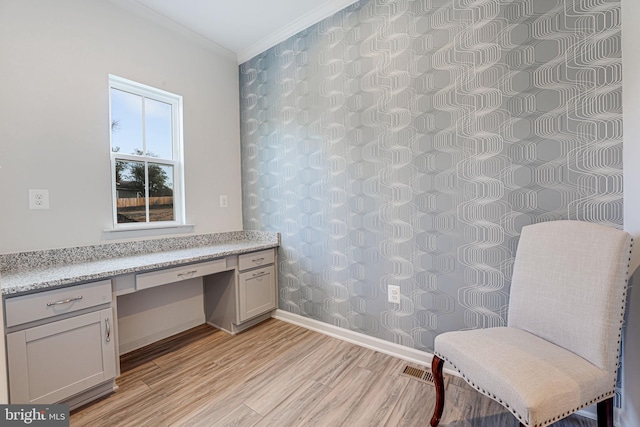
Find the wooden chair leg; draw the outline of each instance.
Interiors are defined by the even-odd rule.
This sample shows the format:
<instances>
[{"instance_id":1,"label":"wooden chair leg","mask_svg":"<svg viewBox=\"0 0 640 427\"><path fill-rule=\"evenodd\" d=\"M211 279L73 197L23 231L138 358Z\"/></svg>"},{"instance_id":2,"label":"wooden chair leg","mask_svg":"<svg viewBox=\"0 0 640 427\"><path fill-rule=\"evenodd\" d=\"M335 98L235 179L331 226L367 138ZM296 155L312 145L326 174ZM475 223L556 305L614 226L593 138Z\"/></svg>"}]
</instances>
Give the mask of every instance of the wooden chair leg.
<instances>
[{"instance_id":1,"label":"wooden chair leg","mask_svg":"<svg viewBox=\"0 0 640 427\"><path fill-rule=\"evenodd\" d=\"M432 371L436 392L436 402L433 415L430 423L431 427L436 427L439 423L443 412L445 395L443 372L443 367L444 363L443 360L434 355L432 362Z\"/></svg>"},{"instance_id":2,"label":"wooden chair leg","mask_svg":"<svg viewBox=\"0 0 640 427\"><path fill-rule=\"evenodd\" d=\"M602 401L597 404L597 413L598 427L614 427L613 420L613 414L614 398L612 397L603 401Z\"/></svg>"}]
</instances>

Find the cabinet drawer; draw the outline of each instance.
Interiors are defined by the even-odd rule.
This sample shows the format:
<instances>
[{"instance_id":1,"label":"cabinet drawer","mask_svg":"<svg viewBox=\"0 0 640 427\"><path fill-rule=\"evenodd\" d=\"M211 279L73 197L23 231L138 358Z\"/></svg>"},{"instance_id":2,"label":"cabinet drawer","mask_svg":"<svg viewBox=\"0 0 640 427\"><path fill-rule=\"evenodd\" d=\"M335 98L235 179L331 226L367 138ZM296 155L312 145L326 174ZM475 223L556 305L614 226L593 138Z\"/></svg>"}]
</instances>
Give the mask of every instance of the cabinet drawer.
<instances>
[{"instance_id":1,"label":"cabinet drawer","mask_svg":"<svg viewBox=\"0 0 640 427\"><path fill-rule=\"evenodd\" d=\"M274 262L274 250L272 249L262 251L239 255L238 259L239 267L239 271L242 271L275 263Z\"/></svg>"},{"instance_id":2,"label":"cabinet drawer","mask_svg":"<svg viewBox=\"0 0 640 427\"><path fill-rule=\"evenodd\" d=\"M6 299L5 303L6 311L6 326L10 327L30 322L76 311L103 304L110 303L112 299L111 280L104 280L96 282L47 291Z\"/></svg>"},{"instance_id":3,"label":"cabinet drawer","mask_svg":"<svg viewBox=\"0 0 640 427\"><path fill-rule=\"evenodd\" d=\"M136 289L140 290L188 279L216 273L227 270L226 258L200 263L165 269L147 273L136 274Z\"/></svg>"}]
</instances>

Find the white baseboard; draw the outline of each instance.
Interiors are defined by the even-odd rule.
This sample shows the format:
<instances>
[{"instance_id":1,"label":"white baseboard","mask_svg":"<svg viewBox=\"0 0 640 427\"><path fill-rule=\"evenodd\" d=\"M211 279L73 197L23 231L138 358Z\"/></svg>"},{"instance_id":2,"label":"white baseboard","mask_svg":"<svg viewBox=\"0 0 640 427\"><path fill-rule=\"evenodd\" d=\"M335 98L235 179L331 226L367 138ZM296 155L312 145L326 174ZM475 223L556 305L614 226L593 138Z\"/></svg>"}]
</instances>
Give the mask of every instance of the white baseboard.
<instances>
[{"instance_id":1,"label":"white baseboard","mask_svg":"<svg viewBox=\"0 0 640 427\"><path fill-rule=\"evenodd\" d=\"M596 406L591 406L580 410L576 412L576 414L589 419L593 420L597 420L597 417Z\"/></svg>"},{"instance_id":2,"label":"white baseboard","mask_svg":"<svg viewBox=\"0 0 640 427\"><path fill-rule=\"evenodd\" d=\"M614 425L620 427L629 427L638 425L637 421L632 421L631 418L625 410L623 405L623 408L617 410L617 415L614 411Z\"/></svg>"},{"instance_id":3,"label":"white baseboard","mask_svg":"<svg viewBox=\"0 0 640 427\"><path fill-rule=\"evenodd\" d=\"M354 344L413 363L427 367L430 367L433 356L431 353L411 348L353 331L278 309L273 315L274 318L348 342ZM445 368L444 371L451 375L460 376L458 372Z\"/></svg>"}]
</instances>

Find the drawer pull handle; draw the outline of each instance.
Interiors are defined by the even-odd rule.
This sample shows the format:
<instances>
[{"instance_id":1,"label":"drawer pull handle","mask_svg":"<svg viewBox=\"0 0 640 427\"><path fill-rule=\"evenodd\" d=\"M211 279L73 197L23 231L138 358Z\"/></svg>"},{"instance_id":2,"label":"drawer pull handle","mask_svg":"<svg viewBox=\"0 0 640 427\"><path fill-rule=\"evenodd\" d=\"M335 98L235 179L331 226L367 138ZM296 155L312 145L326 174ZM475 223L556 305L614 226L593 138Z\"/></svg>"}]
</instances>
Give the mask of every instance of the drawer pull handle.
<instances>
[{"instance_id":1,"label":"drawer pull handle","mask_svg":"<svg viewBox=\"0 0 640 427\"><path fill-rule=\"evenodd\" d=\"M79 296L77 297L71 298L54 302L48 302L46 305L47 307L57 305L65 304L80 300L84 297L80 296Z\"/></svg>"},{"instance_id":2,"label":"drawer pull handle","mask_svg":"<svg viewBox=\"0 0 640 427\"><path fill-rule=\"evenodd\" d=\"M109 318L107 318L106 317L105 322L106 341L106 342L110 342L111 329L110 325Z\"/></svg>"},{"instance_id":3,"label":"drawer pull handle","mask_svg":"<svg viewBox=\"0 0 640 427\"><path fill-rule=\"evenodd\" d=\"M197 270L193 270L186 272L177 274L178 276L179 277L183 279L186 277L184 276L190 277L194 274L197 273Z\"/></svg>"},{"instance_id":4,"label":"drawer pull handle","mask_svg":"<svg viewBox=\"0 0 640 427\"><path fill-rule=\"evenodd\" d=\"M259 263L265 260L265 258L263 257L259 257L261 258L257 258L253 259L253 262L258 263Z\"/></svg>"},{"instance_id":5,"label":"drawer pull handle","mask_svg":"<svg viewBox=\"0 0 640 427\"><path fill-rule=\"evenodd\" d=\"M268 274L264 271L260 271L260 272L253 273L252 276L252 277L256 278L261 277L266 275Z\"/></svg>"}]
</instances>

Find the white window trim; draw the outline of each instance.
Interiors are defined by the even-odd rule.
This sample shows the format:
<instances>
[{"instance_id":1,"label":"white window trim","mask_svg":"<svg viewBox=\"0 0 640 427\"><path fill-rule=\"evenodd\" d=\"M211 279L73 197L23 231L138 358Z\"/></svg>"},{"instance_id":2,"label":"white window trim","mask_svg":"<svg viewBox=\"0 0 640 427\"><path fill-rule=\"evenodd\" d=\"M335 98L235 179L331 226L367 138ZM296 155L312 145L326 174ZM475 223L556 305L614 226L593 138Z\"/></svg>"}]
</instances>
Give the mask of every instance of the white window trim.
<instances>
[{"instance_id":1,"label":"white window trim","mask_svg":"<svg viewBox=\"0 0 640 427\"><path fill-rule=\"evenodd\" d=\"M104 231L107 233L112 232L176 228L183 229L194 227L185 224L184 171L183 140L183 97L172 93L114 75L109 74L109 137L110 144L109 148L111 163L112 209L113 229ZM110 94L111 88L117 89L143 96L172 105L173 160L169 160L129 155L112 151L111 112L111 98ZM174 166L173 191L175 221L164 221L129 223L117 223L117 216L115 166L116 158L120 159L142 161L150 161L154 163L167 164ZM148 193L148 187L145 192Z\"/></svg>"}]
</instances>

